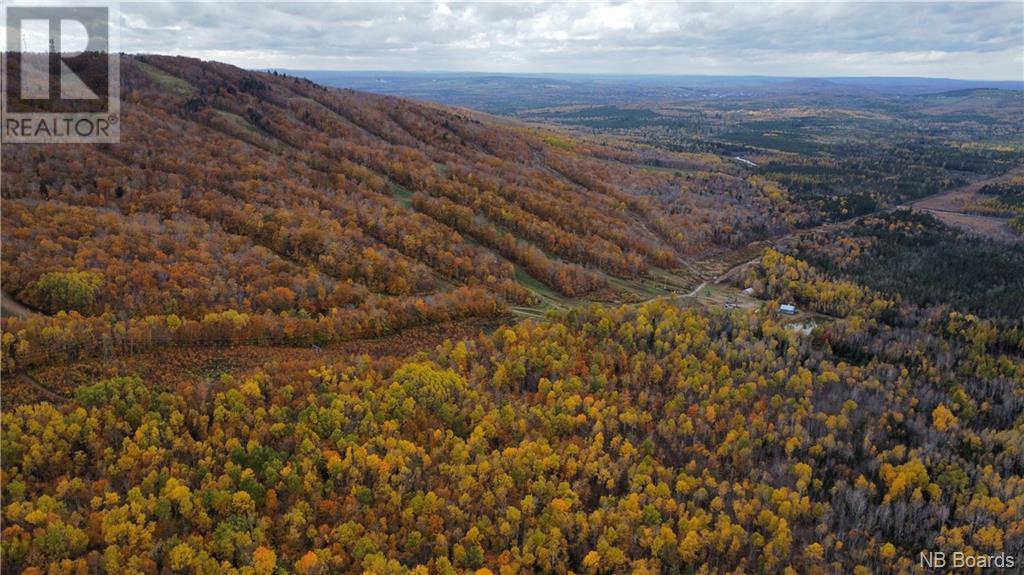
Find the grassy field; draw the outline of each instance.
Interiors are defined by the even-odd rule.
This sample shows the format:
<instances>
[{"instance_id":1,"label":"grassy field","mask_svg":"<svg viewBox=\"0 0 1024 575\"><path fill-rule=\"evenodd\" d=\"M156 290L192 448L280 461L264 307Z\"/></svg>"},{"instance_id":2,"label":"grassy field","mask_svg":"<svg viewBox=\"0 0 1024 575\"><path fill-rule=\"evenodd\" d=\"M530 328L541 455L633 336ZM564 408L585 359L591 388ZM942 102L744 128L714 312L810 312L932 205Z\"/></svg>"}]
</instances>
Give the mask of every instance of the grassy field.
<instances>
[{"instance_id":1,"label":"grassy field","mask_svg":"<svg viewBox=\"0 0 1024 575\"><path fill-rule=\"evenodd\" d=\"M690 293L702 280L688 269L672 270L653 269L649 277L630 279L608 276L608 283L611 290L611 298L590 299L586 298L571 298L560 295L516 265L515 276L516 281L531 291L541 300L536 306L515 306L511 308L515 314L526 317L541 317L550 310L564 309L599 301L603 303L640 303L648 300L667 297L675 295L684 296Z\"/></svg>"},{"instance_id":2,"label":"grassy field","mask_svg":"<svg viewBox=\"0 0 1024 575\"><path fill-rule=\"evenodd\" d=\"M184 95L189 95L195 93L195 88L188 82L182 79L167 73L156 67L146 63L141 60L136 60L133 64L143 71L148 76L162 88L171 92Z\"/></svg>"},{"instance_id":3,"label":"grassy field","mask_svg":"<svg viewBox=\"0 0 1024 575\"><path fill-rule=\"evenodd\" d=\"M388 187L393 198L405 207L412 209L412 198L413 192L407 188L394 182L390 182Z\"/></svg>"}]
</instances>

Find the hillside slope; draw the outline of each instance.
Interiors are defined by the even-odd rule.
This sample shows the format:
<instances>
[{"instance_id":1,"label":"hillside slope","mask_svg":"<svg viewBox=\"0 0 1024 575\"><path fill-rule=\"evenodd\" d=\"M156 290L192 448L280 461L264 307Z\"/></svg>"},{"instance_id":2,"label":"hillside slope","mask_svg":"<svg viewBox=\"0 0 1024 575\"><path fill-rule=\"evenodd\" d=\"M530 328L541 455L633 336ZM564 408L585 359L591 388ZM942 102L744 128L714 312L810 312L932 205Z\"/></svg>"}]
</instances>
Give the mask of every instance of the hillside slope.
<instances>
[{"instance_id":1,"label":"hillside slope","mask_svg":"<svg viewBox=\"0 0 1024 575\"><path fill-rule=\"evenodd\" d=\"M125 61L125 143L115 146L4 146L3 280L24 307L5 297L3 327L0 570L15 573L377 574L654 573L914 573L921 550L957 553L1012 571L1024 545L1024 332L1017 307L1020 264L1015 245L967 241L930 217L903 210L820 227L718 256L713 252L785 229L801 217L786 192L710 155L669 155L588 144L542 129L391 98L325 90L307 82L191 60L149 57ZM499 327L508 308L541 298L578 304L684 279L689 264L705 271L704 294L617 306L581 305ZM783 301L798 305L796 316L777 312ZM1017 188L1003 186L995 197L1012 199Z\"/></svg>"},{"instance_id":2,"label":"hillside slope","mask_svg":"<svg viewBox=\"0 0 1024 575\"><path fill-rule=\"evenodd\" d=\"M133 56L122 61L122 143L113 145L4 146L3 289L17 300L43 312L76 311L98 331L111 322L149 316L167 332L181 324L214 339L222 336L221 323L252 331L254 313L264 325L250 334L252 338L277 330L300 335L297 340L325 343L345 332L378 333L403 325L500 312L506 304L537 304L541 294L609 300L623 297L621 280L639 281L656 271L682 268L685 257L739 245L787 227L785 201L778 191L712 156L658 156L587 144L544 130L390 97L326 89L308 81L185 58ZM647 169L650 162L674 167L670 170ZM225 312L243 314L243 319L218 317Z\"/></svg>"}]
</instances>

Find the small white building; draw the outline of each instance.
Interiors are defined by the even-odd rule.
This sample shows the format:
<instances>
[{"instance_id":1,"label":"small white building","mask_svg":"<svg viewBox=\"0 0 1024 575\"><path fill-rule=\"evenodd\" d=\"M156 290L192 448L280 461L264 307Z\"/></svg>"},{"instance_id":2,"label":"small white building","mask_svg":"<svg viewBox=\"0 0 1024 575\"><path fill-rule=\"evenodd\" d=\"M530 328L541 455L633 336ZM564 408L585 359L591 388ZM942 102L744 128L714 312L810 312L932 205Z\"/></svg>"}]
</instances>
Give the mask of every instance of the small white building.
<instances>
[{"instance_id":1,"label":"small white building","mask_svg":"<svg viewBox=\"0 0 1024 575\"><path fill-rule=\"evenodd\" d=\"M781 304L778 311L783 314L792 315L796 315L796 307L791 304Z\"/></svg>"}]
</instances>

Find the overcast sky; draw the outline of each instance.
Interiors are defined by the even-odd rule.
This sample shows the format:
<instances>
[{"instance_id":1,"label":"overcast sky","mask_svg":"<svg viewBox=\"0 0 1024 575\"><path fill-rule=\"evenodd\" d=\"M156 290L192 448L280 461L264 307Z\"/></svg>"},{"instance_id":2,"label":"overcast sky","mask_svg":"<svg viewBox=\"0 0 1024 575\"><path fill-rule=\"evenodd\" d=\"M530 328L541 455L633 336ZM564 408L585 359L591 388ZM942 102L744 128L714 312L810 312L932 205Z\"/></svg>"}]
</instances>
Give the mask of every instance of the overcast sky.
<instances>
[{"instance_id":1,"label":"overcast sky","mask_svg":"<svg viewBox=\"0 0 1024 575\"><path fill-rule=\"evenodd\" d=\"M491 2L320 3L304 2L122 2L121 46L123 51L181 54L228 62L245 67L339 70L635 73L809 76L872 75L1024 80L1024 0L1007 2L823 2L599 3L567 2L535 4Z\"/></svg>"}]
</instances>

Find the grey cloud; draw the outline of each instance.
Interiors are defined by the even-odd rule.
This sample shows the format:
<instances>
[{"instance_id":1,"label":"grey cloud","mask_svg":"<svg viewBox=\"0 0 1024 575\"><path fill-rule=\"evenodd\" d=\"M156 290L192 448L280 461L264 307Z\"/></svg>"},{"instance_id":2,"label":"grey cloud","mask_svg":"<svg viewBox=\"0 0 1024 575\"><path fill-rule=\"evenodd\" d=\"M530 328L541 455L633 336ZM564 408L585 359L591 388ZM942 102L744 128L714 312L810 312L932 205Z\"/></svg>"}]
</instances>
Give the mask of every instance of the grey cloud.
<instances>
[{"instance_id":1,"label":"grey cloud","mask_svg":"<svg viewBox=\"0 0 1024 575\"><path fill-rule=\"evenodd\" d=\"M920 75L1021 80L1024 73L1024 4L1018 1L994 3L966 2L809 2L619 3L447 3L157 2L123 3L122 47L125 51L175 53L225 60L248 67L536 72L664 73L819 75Z\"/></svg>"}]
</instances>

